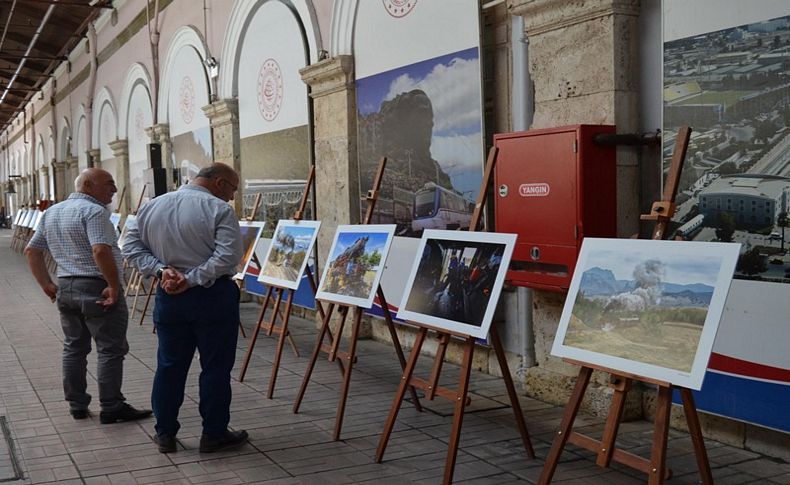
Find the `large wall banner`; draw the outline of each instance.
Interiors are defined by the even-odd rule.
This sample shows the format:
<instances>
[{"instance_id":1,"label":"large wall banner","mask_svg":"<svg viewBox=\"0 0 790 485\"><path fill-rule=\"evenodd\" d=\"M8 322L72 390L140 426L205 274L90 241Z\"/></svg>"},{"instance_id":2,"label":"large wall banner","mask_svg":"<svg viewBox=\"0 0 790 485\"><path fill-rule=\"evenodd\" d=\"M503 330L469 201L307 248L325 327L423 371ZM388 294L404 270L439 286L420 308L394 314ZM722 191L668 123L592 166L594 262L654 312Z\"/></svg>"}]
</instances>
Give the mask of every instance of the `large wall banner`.
<instances>
[{"instance_id":1,"label":"large wall banner","mask_svg":"<svg viewBox=\"0 0 790 485\"><path fill-rule=\"evenodd\" d=\"M790 250L790 121L790 3L783 0L763 0L748 2L737 0L664 0L663 96L664 172L666 176L678 128L689 124L693 130L678 193L675 232L691 240L735 242L742 244L734 281L725 308L702 391L696 398L699 409L790 432L787 404L790 400L790 358L785 345L790 339Z\"/></svg>"},{"instance_id":2,"label":"large wall banner","mask_svg":"<svg viewBox=\"0 0 790 485\"><path fill-rule=\"evenodd\" d=\"M247 27L239 47L240 53L236 75L239 101L239 126L241 141L241 178L244 185L244 210L251 208L258 193L263 194L257 219L266 221L265 235L270 237L279 219L289 219L297 208L310 168L310 142L308 130L308 101L307 86L301 79L299 72L307 63L307 52L300 21L295 12L280 1L270 1L262 4L254 14Z\"/></svg>"},{"instance_id":3,"label":"large wall banner","mask_svg":"<svg viewBox=\"0 0 790 485\"><path fill-rule=\"evenodd\" d=\"M209 103L208 79L199 53L192 46L183 46L177 52L171 66L170 83L168 87L168 118L172 143L172 161L174 168L180 169L181 183L185 183L195 177L200 169L213 162L211 133L209 121L201 108Z\"/></svg>"},{"instance_id":4,"label":"large wall banner","mask_svg":"<svg viewBox=\"0 0 790 485\"><path fill-rule=\"evenodd\" d=\"M418 235L425 229L468 228L481 179L484 162L480 49L480 16L478 0L440 0L422 1L384 0L359 2L354 33L360 189L363 198L371 186L380 156L388 156L388 163L373 223L397 223L396 234L402 236ZM363 214L366 209L364 202L361 207Z\"/></svg>"}]
</instances>

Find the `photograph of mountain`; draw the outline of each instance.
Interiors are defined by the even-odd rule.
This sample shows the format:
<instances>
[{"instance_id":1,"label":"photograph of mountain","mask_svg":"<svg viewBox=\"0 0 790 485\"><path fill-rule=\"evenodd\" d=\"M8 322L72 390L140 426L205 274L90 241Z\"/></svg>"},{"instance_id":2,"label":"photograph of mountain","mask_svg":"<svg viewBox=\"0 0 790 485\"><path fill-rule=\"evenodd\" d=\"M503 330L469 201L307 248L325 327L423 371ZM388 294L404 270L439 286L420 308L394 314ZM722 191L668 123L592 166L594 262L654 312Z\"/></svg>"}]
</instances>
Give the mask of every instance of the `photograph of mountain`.
<instances>
[{"instance_id":1,"label":"photograph of mountain","mask_svg":"<svg viewBox=\"0 0 790 485\"><path fill-rule=\"evenodd\" d=\"M298 287L320 226L320 221L308 221L280 220L275 231L269 250L258 278L260 282L287 288L294 289Z\"/></svg>"},{"instance_id":2,"label":"photograph of mountain","mask_svg":"<svg viewBox=\"0 0 790 485\"><path fill-rule=\"evenodd\" d=\"M608 363L608 367L644 376L644 369L666 369L670 375L690 376L702 359L706 364L733 272L739 248L737 244L707 244L676 241L646 241L585 238L554 344L553 354L559 347L581 351L587 358L595 354ZM700 252L699 245L709 247L719 247L724 250Z\"/></svg>"}]
</instances>

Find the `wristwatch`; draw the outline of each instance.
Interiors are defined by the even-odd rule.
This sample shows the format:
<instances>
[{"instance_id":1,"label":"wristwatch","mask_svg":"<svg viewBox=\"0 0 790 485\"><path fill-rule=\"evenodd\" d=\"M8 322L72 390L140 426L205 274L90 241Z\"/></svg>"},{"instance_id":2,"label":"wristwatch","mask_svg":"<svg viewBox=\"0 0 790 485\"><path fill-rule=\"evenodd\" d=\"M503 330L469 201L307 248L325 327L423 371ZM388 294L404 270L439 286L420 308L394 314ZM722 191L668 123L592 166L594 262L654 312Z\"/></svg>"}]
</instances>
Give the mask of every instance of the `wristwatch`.
<instances>
[{"instance_id":1,"label":"wristwatch","mask_svg":"<svg viewBox=\"0 0 790 485\"><path fill-rule=\"evenodd\" d=\"M166 266L162 266L158 268L155 273L155 276L159 281L160 279L161 281L164 270L168 267Z\"/></svg>"}]
</instances>

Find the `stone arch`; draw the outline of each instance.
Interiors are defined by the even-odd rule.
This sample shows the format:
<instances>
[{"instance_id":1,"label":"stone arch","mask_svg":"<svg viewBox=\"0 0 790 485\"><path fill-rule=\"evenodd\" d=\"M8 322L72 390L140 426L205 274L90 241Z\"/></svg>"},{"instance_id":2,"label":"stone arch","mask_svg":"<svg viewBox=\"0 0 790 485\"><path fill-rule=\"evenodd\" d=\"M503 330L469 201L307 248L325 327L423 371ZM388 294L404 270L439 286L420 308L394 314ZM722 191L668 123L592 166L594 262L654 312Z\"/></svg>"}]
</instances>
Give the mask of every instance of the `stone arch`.
<instances>
[{"instance_id":1,"label":"stone arch","mask_svg":"<svg viewBox=\"0 0 790 485\"><path fill-rule=\"evenodd\" d=\"M87 132L88 128L87 117L85 112L85 108L83 104L79 104L76 109L72 119L76 120L76 127L73 136L72 151L76 156L78 160L77 168L78 172L77 173L88 167L88 152L89 148L87 144Z\"/></svg>"},{"instance_id":2,"label":"stone arch","mask_svg":"<svg viewBox=\"0 0 790 485\"><path fill-rule=\"evenodd\" d=\"M63 117L58 127L59 141L58 152L55 158L59 161L62 162L72 154L71 144L72 136L71 126L68 117Z\"/></svg>"},{"instance_id":3,"label":"stone arch","mask_svg":"<svg viewBox=\"0 0 790 485\"><path fill-rule=\"evenodd\" d=\"M157 110L159 123L169 123L168 103L169 99L169 88L174 78L173 67L180 50L185 47L194 49L200 59L203 66L203 70L204 80L207 85L210 98L213 93L211 83L208 82L209 76L204 63L208 56L208 50L204 39L202 35L198 30L191 26L183 26L176 31L170 43L163 65Z\"/></svg>"},{"instance_id":4,"label":"stone arch","mask_svg":"<svg viewBox=\"0 0 790 485\"><path fill-rule=\"evenodd\" d=\"M307 0L236 0L233 7L225 32L221 52L218 94L220 98L227 99L232 98L238 94L237 76L239 59L241 52L240 46L248 26L256 11L267 1L278 1L291 9L303 28L307 43L309 55L309 63L317 62L319 52L323 49L320 32L316 15L312 2Z\"/></svg>"},{"instance_id":5,"label":"stone arch","mask_svg":"<svg viewBox=\"0 0 790 485\"><path fill-rule=\"evenodd\" d=\"M330 56L334 57L340 55L353 55L353 42L358 0L335 0L333 7L330 38L331 45L329 50Z\"/></svg>"},{"instance_id":6,"label":"stone arch","mask_svg":"<svg viewBox=\"0 0 790 485\"><path fill-rule=\"evenodd\" d=\"M117 139L118 133L117 125L119 120L115 117L117 112L113 98L109 88L105 86L99 92L94 100L94 105L92 125L92 134L91 138L93 145L91 148L101 148L101 143L100 138L102 134L102 128L101 123L103 110L108 109L112 115L115 126L115 130L111 133L112 139Z\"/></svg>"},{"instance_id":7,"label":"stone arch","mask_svg":"<svg viewBox=\"0 0 790 485\"><path fill-rule=\"evenodd\" d=\"M127 72L121 93L117 122L118 139L127 139L129 135L127 130L129 123L129 105L134 88L141 84L148 93L150 101L151 85L150 77L146 68L141 63L134 63ZM153 112L153 106L151 108Z\"/></svg>"}]
</instances>

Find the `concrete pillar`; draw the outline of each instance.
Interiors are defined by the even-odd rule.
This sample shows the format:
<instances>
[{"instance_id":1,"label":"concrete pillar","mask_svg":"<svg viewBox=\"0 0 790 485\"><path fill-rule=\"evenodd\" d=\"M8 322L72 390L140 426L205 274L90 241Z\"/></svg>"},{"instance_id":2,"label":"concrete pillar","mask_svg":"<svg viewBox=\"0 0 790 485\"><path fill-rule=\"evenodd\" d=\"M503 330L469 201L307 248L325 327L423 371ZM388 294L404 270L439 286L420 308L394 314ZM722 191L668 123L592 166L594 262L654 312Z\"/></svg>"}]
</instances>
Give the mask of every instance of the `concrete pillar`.
<instances>
[{"instance_id":1,"label":"concrete pillar","mask_svg":"<svg viewBox=\"0 0 790 485\"><path fill-rule=\"evenodd\" d=\"M53 160L51 164L55 180L55 192L52 196L53 200L59 202L64 200L69 192L66 187L67 179L67 167L65 162L58 162Z\"/></svg>"},{"instance_id":2,"label":"concrete pillar","mask_svg":"<svg viewBox=\"0 0 790 485\"><path fill-rule=\"evenodd\" d=\"M324 264L337 225L359 223L360 197L357 152L356 101L353 74L353 58L349 56L337 56L306 67L300 70L303 81L310 86L310 95L313 100L314 137L316 180L316 219L323 221L318 240L320 266Z\"/></svg>"},{"instance_id":3,"label":"concrete pillar","mask_svg":"<svg viewBox=\"0 0 790 485\"><path fill-rule=\"evenodd\" d=\"M568 2L564 0L510 0L511 13L524 17L526 35L529 42L529 68L534 87L535 112L531 129L584 123L616 125L619 133L638 131L638 44L637 21L640 9L640 0L601 0L594 2ZM541 399L560 404L566 401L578 369L549 356L565 296L536 290L533 307L536 354L538 365L527 371L527 392ZM618 232L622 236L638 232L640 178L635 152L618 148L617 163ZM611 390L604 386L591 386L584 407L601 416L607 412ZM641 414L641 397L638 392L630 392L625 415L636 416ZM599 376L596 382L603 383L603 378Z\"/></svg>"},{"instance_id":4,"label":"concrete pillar","mask_svg":"<svg viewBox=\"0 0 790 485\"><path fill-rule=\"evenodd\" d=\"M53 198L49 192L49 177L48 168L46 165L42 165L39 169L39 194L43 194L43 199L49 200Z\"/></svg>"},{"instance_id":5,"label":"concrete pillar","mask_svg":"<svg viewBox=\"0 0 790 485\"><path fill-rule=\"evenodd\" d=\"M241 172L239 123L238 112L238 99L222 99L211 103L201 108L209 119L212 133L213 158L215 162L224 163L234 168L240 176ZM243 187L240 187L234 199L234 206L237 214L243 215Z\"/></svg>"},{"instance_id":6,"label":"concrete pillar","mask_svg":"<svg viewBox=\"0 0 790 485\"><path fill-rule=\"evenodd\" d=\"M88 166L90 167L101 168L100 149L92 149L87 151L88 157Z\"/></svg>"},{"instance_id":7,"label":"concrete pillar","mask_svg":"<svg viewBox=\"0 0 790 485\"><path fill-rule=\"evenodd\" d=\"M168 192L174 190L175 186L173 182L172 146L169 129L169 124L161 123L145 129L152 143L159 143L161 146L161 157L162 165L166 170L167 188Z\"/></svg>"},{"instance_id":8,"label":"concrete pillar","mask_svg":"<svg viewBox=\"0 0 790 485\"><path fill-rule=\"evenodd\" d=\"M108 144L116 160L116 182L119 192L124 191L124 196L123 200L118 200L117 203L121 213L125 216L132 210L131 191L129 171L129 158L128 139L110 141Z\"/></svg>"},{"instance_id":9,"label":"concrete pillar","mask_svg":"<svg viewBox=\"0 0 790 485\"><path fill-rule=\"evenodd\" d=\"M66 167L66 181L65 185L64 198L67 198L69 194L74 193L74 182L76 178L79 174L79 162L77 157L70 155L64 160Z\"/></svg>"}]
</instances>

